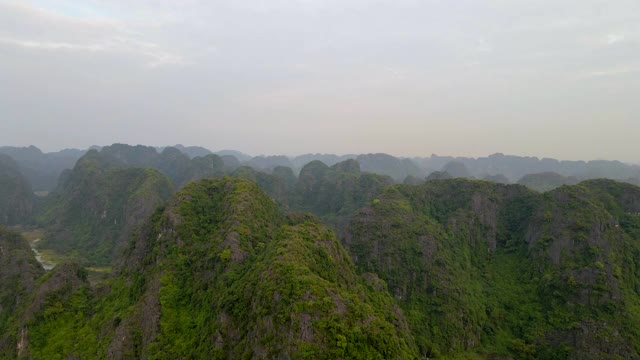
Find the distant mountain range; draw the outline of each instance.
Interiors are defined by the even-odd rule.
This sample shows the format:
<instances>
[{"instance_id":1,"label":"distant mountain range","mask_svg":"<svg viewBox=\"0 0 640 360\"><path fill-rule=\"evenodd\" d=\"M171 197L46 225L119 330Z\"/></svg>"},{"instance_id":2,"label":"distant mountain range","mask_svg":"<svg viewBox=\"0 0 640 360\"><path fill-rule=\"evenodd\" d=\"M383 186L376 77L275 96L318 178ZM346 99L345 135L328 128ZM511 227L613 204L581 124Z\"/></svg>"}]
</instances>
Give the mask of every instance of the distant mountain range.
<instances>
[{"instance_id":1,"label":"distant mountain range","mask_svg":"<svg viewBox=\"0 0 640 360\"><path fill-rule=\"evenodd\" d=\"M573 178L577 181L598 178L607 178L626 181L633 183L640 183L640 165L606 160L578 161L567 161L545 158L514 156L497 153L489 156L476 158L431 155L427 157L402 158L380 153L339 155L331 154L307 154L295 156L273 155L252 156L235 150L212 151L200 146L186 146L178 144L170 147L151 147L138 145L133 148L144 149L148 158L163 153L166 149L174 148L190 159L212 155L220 156L228 167L248 166L268 173L278 166L290 167L297 176L306 164L318 160L329 166L350 159L356 159L359 163L362 171L389 176L397 182L402 183L408 177L420 180L424 179L434 172L446 172L452 177L460 177L482 179L498 179L502 182L516 183L525 176L531 174L554 173L564 177ZM89 150L99 150L103 147L93 146L88 150L68 149L57 152L44 153L35 146L23 147L6 147L0 147L0 154L5 154L13 158L35 191L50 191L54 189L63 170L73 168L77 160ZM549 183L533 189L540 190L554 188ZM112 148L118 144L105 147Z\"/></svg>"},{"instance_id":2,"label":"distant mountain range","mask_svg":"<svg viewBox=\"0 0 640 360\"><path fill-rule=\"evenodd\" d=\"M84 359L101 358L195 359L266 358L299 359L640 359L640 186L609 179L584 180L593 176L637 181L638 167L617 162L566 162L499 155L476 159L432 157L420 159L397 158L386 154L274 156L249 157L233 151L211 152L201 147L156 147L116 144L84 150L67 150L65 156L44 154L35 148L4 148L22 161L0 153L0 359ZM36 228L41 241L33 244L41 254L53 252L62 259L49 273L39 264L26 239L15 231ZM41 179L61 173L47 196L34 196L28 175ZM516 184L510 184L528 166L537 173L524 174ZM79 157L70 168L60 169L74 157ZM56 167L45 161L64 158Z\"/></svg>"}]
</instances>

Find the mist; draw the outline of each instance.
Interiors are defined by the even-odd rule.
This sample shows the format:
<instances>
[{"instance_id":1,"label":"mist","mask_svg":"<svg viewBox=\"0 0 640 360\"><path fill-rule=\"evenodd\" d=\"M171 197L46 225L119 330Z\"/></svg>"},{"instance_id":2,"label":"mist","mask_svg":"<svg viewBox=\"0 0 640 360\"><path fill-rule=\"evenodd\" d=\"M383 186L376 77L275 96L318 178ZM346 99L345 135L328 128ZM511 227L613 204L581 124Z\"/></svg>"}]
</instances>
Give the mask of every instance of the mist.
<instances>
[{"instance_id":1,"label":"mist","mask_svg":"<svg viewBox=\"0 0 640 360\"><path fill-rule=\"evenodd\" d=\"M235 148L251 154L354 153L384 152L399 156L427 156L433 153L460 156L482 156L497 152L565 159L605 159L638 162L640 123L637 96L640 91L640 4L636 1L537 1L533 2L308 0L304 1L135 1L3 1L0 5L0 144L22 146L34 144L47 151L116 143L163 145L179 143L201 145L211 149Z\"/></svg>"}]
</instances>

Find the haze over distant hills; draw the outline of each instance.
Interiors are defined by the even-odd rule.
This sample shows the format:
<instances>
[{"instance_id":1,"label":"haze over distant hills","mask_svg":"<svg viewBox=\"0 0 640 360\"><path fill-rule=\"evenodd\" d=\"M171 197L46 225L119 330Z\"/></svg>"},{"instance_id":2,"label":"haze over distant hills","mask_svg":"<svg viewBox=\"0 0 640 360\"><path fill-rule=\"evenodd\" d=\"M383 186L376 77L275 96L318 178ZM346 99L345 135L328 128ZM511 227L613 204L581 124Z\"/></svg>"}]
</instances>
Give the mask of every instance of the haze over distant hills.
<instances>
[{"instance_id":1,"label":"haze over distant hills","mask_svg":"<svg viewBox=\"0 0 640 360\"><path fill-rule=\"evenodd\" d=\"M409 0L249 0L236 1L0 0L0 360L433 360L640 360L640 16L640 0L431 1Z\"/></svg>"},{"instance_id":2,"label":"haze over distant hills","mask_svg":"<svg viewBox=\"0 0 640 360\"><path fill-rule=\"evenodd\" d=\"M348 159L356 159L360 164L362 171L390 176L397 182L401 182L409 176L419 179L423 179L435 171L445 171L454 177L471 177L481 179L494 179L497 175L513 183L518 182L523 176L532 174L553 173L578 180L598 178L608 178L638 183L640 178L640 165L607 160L571 161L537 157L505 155L500 153L476 158L432 155L423 157L397 157L381 153L339 155L331 154L306 154L294 156L276 155L268 155L252 156L236 150L226 150L212 151L200 146L186 146L179 144L171 147L145 147L148 156L154 156L153 152L160 154L168 148L175 148L189 158L202 157L213 154L221 157L227 166L234 167L245 165L258 170L270 172L277 166L290 167L297 175L308 162L318 160L329 166ZM77 160L89 150L67 149L58 152L44 153L35 146L23 147L5 147L0 147L0 154L6 154L13 158L35 191L51 191L57 184L57 180L64 169L71 169ZM92 150L99 150L103 147L93 146Z\"/></svg>"},{"instance_id":3,"label":"haze over distant hills","mask_svg":"<svg viewBox=\"0 0 640 360\"><path fill-rule=\"evenodd\" d=\"M475 358L603 359L640 357L640 243L640 187L611 179L587 180L595 176L637 182L640 166L613 161L563 161L496 154L478 159L453 157L398 158L387 154L272 156L249 156L233 150L214 152L201 147L179 145L159 148L139 145L115 144L84 150L65 150L65 161L44 165L45 161L62 157L27 148L1 148L21 160L0 153L0 294L0 358L48 359L53 353L62 358L245 358L376 359ZM56 268L46 273L24 237L3 225L30 234L35 228L39 240L30 246L59 258ZM36 180L60 174L48 194L34 195L24 169ZM64 169L73 157L79 157L71 167Z\"/></svg>"}]
</instances>

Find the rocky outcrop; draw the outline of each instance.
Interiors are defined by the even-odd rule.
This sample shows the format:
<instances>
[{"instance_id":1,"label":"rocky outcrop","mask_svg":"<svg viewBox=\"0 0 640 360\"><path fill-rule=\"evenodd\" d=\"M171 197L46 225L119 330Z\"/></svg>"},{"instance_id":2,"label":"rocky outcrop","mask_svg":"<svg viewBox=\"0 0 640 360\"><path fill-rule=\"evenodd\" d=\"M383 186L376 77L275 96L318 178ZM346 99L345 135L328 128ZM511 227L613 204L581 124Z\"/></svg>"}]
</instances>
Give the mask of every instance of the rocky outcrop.
<instances>
[{"instance_id":1,"label":"rocky outcrop","mask_svg":"<svg viewBox=\"0 0 640 360\"><path fill-rule=\"evenodd\" d=\"M640 188L608 180L595 180L541 194L528 191L522 186L492 184L485 181L449 180L432 180L418 186L395 186L386 190L379 200L363 210L351 221L342 239L361 273L374 273L388 283L389 289L404 310L412 313L408 320L423 355L429 357L468 351L481 352L489 348L509 356L547 358L559 353L564 358L638 358L638 315L634 304L640 302L637 258L640 254L640 246L636 241L640 235Z\"/></svg>"},{"instance_id":2,"label":"rocky outcrop","mask_svg":"<svg viewBox=\"0 0 640 360\"><path fill-rule=\"evenodd\" d=\"M112 280L88 292L80 268L69 266L56 268L37 289L25 316L28 320L13 333L22 356L40 358L45 354L71 358L105 357L115 359L142 358L294 358L304 356L321 359L352 358L405 359L418 357L405 317L386 292L377 292L385 286L373 274L363 278L357 274L349 256L330 230L310 216L286 216L279 211L277 205L253 183L246 180L226 178L191 183L173 197L135 236Z\"/></svg>"},{"instance_id":3,"label":"rocky outcrop","mask_svg":"<svg viewBox=\"0 0 640 360\"><path fill-rule=\"evenodd\" d=\"M25 239L17 233L0 227L0 330L2 327L3 319L6 320L20 305L24 303L26 296L35 289L37 279L44 274L44 270L40 264L36 260L30 247Z\"/></svg>"},{"instance_id":4,"label":"rocky outcrop","mask_svg":"<svg viewBox=\"0 0 640 360\"><path fill-rule=\"evenodd\" d=\"M16 313L22 311L30 302L31 293L36 289L38 278L44 274L44 269L36 260L30 247L25 239L16 233L0 227L0 354L12 354L16 351L20 354L24 353L28 345L28 329L23 327L16 331L18 322L15 318Z\"/></svg>"}]
</instances>

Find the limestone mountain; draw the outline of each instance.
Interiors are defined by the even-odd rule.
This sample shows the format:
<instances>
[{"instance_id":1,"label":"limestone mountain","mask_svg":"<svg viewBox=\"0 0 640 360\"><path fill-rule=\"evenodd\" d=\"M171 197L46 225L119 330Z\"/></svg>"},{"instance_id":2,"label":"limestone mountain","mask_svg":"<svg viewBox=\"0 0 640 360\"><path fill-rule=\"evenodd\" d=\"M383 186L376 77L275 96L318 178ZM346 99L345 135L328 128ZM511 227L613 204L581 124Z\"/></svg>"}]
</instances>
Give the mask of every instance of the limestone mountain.
<instances>
[{"instance_id":1,"label":"limestone mountain","mask_svg":"<svg viewBox=\"0 0 640 360\"><path fill-rule=\"evenodd\" d=\"M295 157L292 160L293 165L298 169L300 169L309 163L315 160L318 160L329 166L331 166L339 162L342 162L349 159L355 159L357 155L346 155L324 154L304 154Z\"/></svg>"},{"instance_id":2,"label":"limestone mountain","mask_svg":"<svg viewBox=\"0 0 640 360\"><path fill-rule=\"evenodd\" d=\"M0 334L4 333L10 325L9 320L25 301L30 294L36 287L37 279L44 274L44 270L41 265L37 262L29 245L26 240L17 233L0 226ZM0 350L4 348L2 339L0 339ZM11 341L11 345L15 347L15 342Z\"/></svg>"},{"instance_id":3,"label":"limestone mountain","mask_svg":"<svg viewBox=\"0 0 640 360\"><path fill-rule=\"evenodd\" d=\"M178 144L173 146L175 148L179 150L190 158L201 157L205 157L205 156L213 154L211 151L203 147L199 146L185 146L181 144Z\"/></svg>"},{"instance_id":4,"label":"limestone mountain","mask_svg":"<svg viewBox=\"0 0 640 360\"><path fill-rule=\"evenodd\" d=\"M359 163L353 159L337 163L330 167L319 161L313 161L309 163L302 169L297 179L290 167L276 166L271 173L256 170L248 166L239 167L231 173L232 176L247 179L255 182L285 210L309 212L319 217L327 224L335 229L346 223L351 215L355 214L358 209L374 200L375 196L388 186L393 184L393 180L386 176L361 172Z\"/></svg>"},{"instance_id":5,"label":"limestone mountain","mask_svg":"<svg viewBox=\"0 0 640 360\"><path fill-rule=\"evenodd\" d=\"M393 180L386 176L361 172L358 161L351 159L336 164L330 167L319 161L313 161L305 166L300 173L296 191L296 209L312 213L318 216L326 222L334 226L340 226L361 207L368 204L386 187L393 184Z\"/></svg>"},{"instance_id":6,"label":"limestone mountain","mask_svg":"<svg viewBox=\"0 0 640 360\"><path fill-rule=\"evenodd\" d=\"M420 177L424 177L425 173L412 159L400 159L384 153L377 153L375 154L365 154L357 156L356 158L363 172L385 175L390 177L396 181L400 182L409 175Z\"/></svg>"},{"instance_id":7,"label":"limestone mountain","mask_svg":"<svg viewBox=\"0 0 640 360\"><path fill-rule=\"evenodd\" d=\"M386 190L377 202L362 210L351 222L342 239L360 272L372 272L388 283L389 290L404 310L422 356L455 356L470 352L486 358L594 359L639 358L640 330L638 259L640 255L640 188L604 179L565 187L543 194L534 193L521 186L455 179L429 181L419 186L397 185Z\"/></svg>"},{"instance_id":8,"label":"limestone mountain","mask_svg":"<svg viewBox=\"0 0 640 360\"><path fill-rule=\"evenodd\" d=\"M220 150L213 153L221 157L226 156L231 156L235 157L238 161L243 162L249 161L252 157L252 156L236 150L230 150L228 149L224 150Z\"/></svg>"},{"instance_id":9,"label":"limestone mountain","mask_svg":"<svg viewBox=\"0 0 640 360\"><path fill-rule=\"evenodd\" d=\"M178 188L189 182L208 177L221 176L225 174L225 165L223 160L217 155L211 154L200 157L191 158L177 148L169 147L164 148L159 154L155 148L141 145L133 146L122 144L112 144L114 145L104 147L99 151L95 150L91 150L83 157L99 158L102 166L110 168L128 168L135 167L156 169L171 179Z\"/></svg>"},{"instance_id":10,"label":"limestone mountain","mask_svg":"<svg viewBox=\"0 0 640 360\"><path fill-rule=\"evenodd\" d=\"M282 208L287 209L291 206L295 206L294 202L294 192L297 181L292 169L288 167L280 166L275 167L271 173L267 173L262 171L258 171L248 166L242 166L235 169L231 174L234 177L250 180L257 183L259 187L282 206Z\"/></svg>"},{"instance_id":11,"label":"limestone mountain","mask_svg":"<svg viewBox=\"0 0 640 360\"><path fill-rule=\"evenodd\" d=\"M153 169L131 168L113 168L109 166L109 159L92 150L80 160L60 185L56 193L51 194L40 221L45 225L46 231L44 241L39 245L45 248L51 248L66 254L74 253L78 260L84 263L107 265L125 246L132 231L151 215L173 192L174 188L169 179Z\"/></svg>"},{"instance_id":12,"label":"limestone mountain","mask_svg":"<svg viewBox=\"0 0 640 360\"><path fill-rule=\"evenodd\" d=\"M568 177L552 172L543 172L545 173L528 174L521 178L517 183L537 191L542 192L550 191L563 185L575 185L580 181L574 177Z\"/></svg>"},{"instance_id":13,"label":"limestone mountain","mask_svg":"<svg viewBox=\"0 0 640 360\"><path fill-rule=\"evenodd\" d=\"M288 167L292 167L293 165L288 157L280 155L282 156L257 156L247 161L247 165L252 167L258 170L262 170L270 172L277 166Z\"/></svg>"},{"instance_id":14,"label":"limestone mountain","mask_svg":"<svg viewBox=\"0 0 640 360\"><path fill-rule=\"evenodd\" d=\"M222 159L227 173L231 173L234 170L241 166L240 162L235 156L231 155L221 155L220 158Z\"/></svg>"},{"instance_id":15,"label":"limestone mountain","mask_svg":"<svg viewBox=\"0 0 640 360\"><path fill-rule=\"evenodd\" d=\"M82 271L69 266L56 268L32 295L33 302L12 318L14 326L0 338L18 343L1 349L6 357L20 356L37 359L62 358L133 358L156 359L195 358L227 359L231 358L388 359L408 359L417 357L417 350L404 317L386 291L385 284L373 274L357 275L351 259L329 229L308 216L287 217L278 211L276 204L253 183L246 180L226 178L204 180L189 184L172 198L133 238L115 277L107 283L93 290L87 288Z\"/></svg>"},{"instance_id":16,"label":"limestone mountain","mask_svg":"<svg viewBox=\"0 0 640 360\"><path fill-rule=\"evenodd\" d=\"M450 174L454 178L470 178L471 176L465 165L461 162L455 161L451 161L444 165L441 171Z\"/></svg>"},{"instance_id":17,"label":"limestone mountain","mask_svg":"<svg viewBox=\"0 0 640 360\"><path fill-rule=\"evenodd\" d=\"M15 161L10 157L6 155L0 154L0 225L14 225L23 223L28 221L32 215L34 204L33 193L30 185L25 177L24 177Z\"/></svg>"},{"instance_id":18,"label":"limestone mountain","mask_svg":"<svg viewBox=\"0 0 640 360\"><path fill-rule=\"evenodd\" d=\"M504 174L512 183L528 174L554 172L567 177L574 176L582 179L605 178L621 180L640 175L640 166L636 164L626 164L619 161L607 161L603 160L587 161L571 161L525 156L516 156L497 153L489 156L474 158L431 155L430 157L414 158L413 160L422 168L428 171L440 169L448 162L455 161L464 164L471 176L480 178L485 174Z\"/></svg>"},{"instance_id":19,"label":"limestone mountain","mask_svg":"<svg viewBox=\"0 0 640 360\"><path fill-rule=\"evenodd\" d=\"M35 191L51 191L56 187L59 176L64 170L73 168L75 163L87 150L67 149L56 152L44 153L38 148L34 146L24 147L14 147L4 146L0 148L0 154L4 154L9 156L15 160L19 167L21 172L31 185Z\"/></svg>"}]
</instances>

